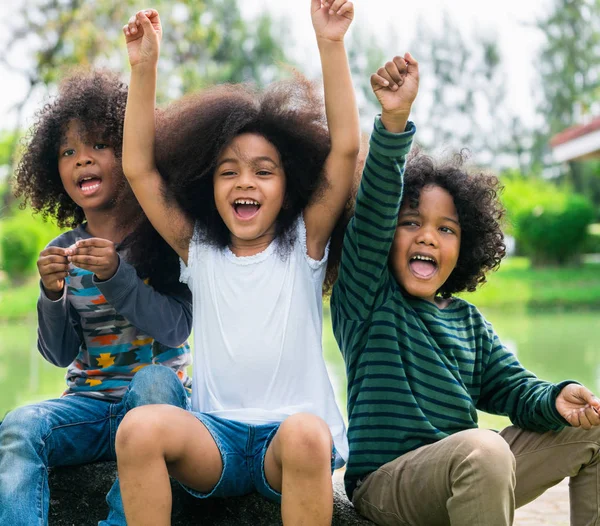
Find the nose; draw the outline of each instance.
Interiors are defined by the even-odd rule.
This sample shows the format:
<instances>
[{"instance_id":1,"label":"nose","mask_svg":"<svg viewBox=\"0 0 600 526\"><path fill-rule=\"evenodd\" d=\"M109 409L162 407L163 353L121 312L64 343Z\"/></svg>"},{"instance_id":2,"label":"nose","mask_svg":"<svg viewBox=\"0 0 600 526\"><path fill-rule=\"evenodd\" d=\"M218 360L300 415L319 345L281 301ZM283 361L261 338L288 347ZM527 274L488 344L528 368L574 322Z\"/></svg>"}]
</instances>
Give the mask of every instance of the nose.
<instances>
[{"instance_id":1,"label":"nose","mask_svg":"<svg viewBox=\"0 0 600 526\"><path fill-rule=\"evenodd\" d=\"M94 158L89 148L85 147L85 148L80 149L79 154L76 161L76 166L81 167L94 164Z\"/></svg>"},{"instance_id":2,"label":"nose","mask_svg":"<svg viewBox=\"0 0 600 526\"><path fill-rule=\"evenodd\" d=\"M419 234L416 240L417 244L421 244L430 246L435 247L437 246L437 241L436 230L432 227L425 226L420 229Z\"/></svg>"},{"instance_id":3,"label":"nose","mask_svg":"<svg viewBox=\"0 0 600 526\"><path fill-rule=\"evenodd\" d=\"M255 181L252 173L244 170L238 175L236 183L236 188L246 190L255 188Z\"/></svg>"}]
</instances>

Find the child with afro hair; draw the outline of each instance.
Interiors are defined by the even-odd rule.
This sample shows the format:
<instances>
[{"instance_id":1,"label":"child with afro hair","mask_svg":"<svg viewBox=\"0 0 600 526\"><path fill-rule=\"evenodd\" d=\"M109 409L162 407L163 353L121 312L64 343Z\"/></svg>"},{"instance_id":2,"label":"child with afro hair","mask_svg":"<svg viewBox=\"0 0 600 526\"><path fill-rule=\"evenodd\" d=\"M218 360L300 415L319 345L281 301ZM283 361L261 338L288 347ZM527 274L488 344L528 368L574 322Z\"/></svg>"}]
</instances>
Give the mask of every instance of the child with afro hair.
<instances>
[{"instance_id":1,"label":"child with afro hair","mask_svg":"<svg viewBox=\"0 0 600 526\"><path fill-rule=\"evenodd\" d=\"M322 289L326 274L329 241L351 192L360 141L358 114L343 38L354 16L353 4L347 0L309 1L322 65L325 107L312 86L300 77L273 84L262 93L245 86L219 86L175 103L155 118L155 86L162 29L158 13L152 9L136 13L124 28L132 72L125 124L123 170L147 216L182 259L181 279L192 289L194 306L194 386L191 413L172 407L138 408L127 415L117 437L118 467L128 524L169 524L171 508L169 473L197 498L226 497L255 492L281 504L283 524L331 525L333 507L332 470L343 464L347 454L345 427L325 365L322 350Z\"/></svg>"},{"instance_id":2,"label":"child with afro hair","mask_svg":"<svg viewBox=\"0 0 600 526\"><path fill-rule=\"evenodd\" d=\"M59 226L72 228L52 241L41 253L37 263L40 279L40 295L38 301L38 349L45 359L57 366L67 367L67 388L61 397L11 410L0 427L0 524L47 525L49 508L48 467L115 460L115 434L126 411L140 405L155 403L186 405L190 383L186 370L192 357L186 340L190 333L192 318L190 296L172 277L179 265L175 254L152 230L125 180L120 163L127 89L117 76L106 72L79 72L62 82L57 98L39 112L22 159L16 171L15 192L37 212L56 221ZM110 492L110 524L126 524L117 483ZM143 248L128 241L136 229L142 229L153 243ZM149 255L144 267L135 268L127 260L143 253Z\"/></svg>"},{"instance_id":3,"label":"child with afro hair","mask_svg":"<svg viewBox=\"0 0 600 526\"><path fill-rule=\"evenodd\" d=\"M467 173L459 158L442 165L419 153L405 164L415 127L407 121L418 87L418 66L409 55L394 58L372 76L372 86L383 110L376 121L354 211L344 241L339 277L333 288L331 304L334 333L345 360L348 377L349 457L345 478L347 494L359 512L379 525L512 525L514 511L566 477L570 477L572 525L596 524L600 515L600 401L586 388L570 380L556 384L537 379L502 344L492 328L475 307L453 293L475 290L506 253L499 222L504 212L498 200L498 179L492 175ZM510 417L515 424L498 433L477 427L477 409Z\"/></svg>"}]
</instances>

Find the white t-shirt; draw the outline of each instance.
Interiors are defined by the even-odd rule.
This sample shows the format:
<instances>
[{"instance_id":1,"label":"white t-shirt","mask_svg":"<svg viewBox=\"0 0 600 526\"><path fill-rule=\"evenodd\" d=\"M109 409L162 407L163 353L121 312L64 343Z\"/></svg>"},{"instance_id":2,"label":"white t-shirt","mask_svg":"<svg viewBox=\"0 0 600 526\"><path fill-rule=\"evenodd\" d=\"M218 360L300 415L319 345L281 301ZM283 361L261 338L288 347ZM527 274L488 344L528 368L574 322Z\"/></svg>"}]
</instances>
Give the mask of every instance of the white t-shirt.
<instances>
[{"instance_id":1,"label":"white t-shirt","mask_svg":"<svg viewBox=\"0 0 600 526\"><path fill-rule=\"evenodd\" d=\"M299 412L308 412L323 418L328 424L338 453L345 461L348 451L344 422L337 405L322 353L322 284L326 273L327 252L320 262L307 256L305 223L301 217L296 224L296 239L293 248L281 255L275 240L261 253L246 257L236 257L229 248L219 249L200 241L197 231L190 244L187 268L182 262L181 281L187 283L193 295L193 319L194 341L192 403L193 410L250 424L260 424L283 421L286 417Z\"/></svg>"}]
</instances>

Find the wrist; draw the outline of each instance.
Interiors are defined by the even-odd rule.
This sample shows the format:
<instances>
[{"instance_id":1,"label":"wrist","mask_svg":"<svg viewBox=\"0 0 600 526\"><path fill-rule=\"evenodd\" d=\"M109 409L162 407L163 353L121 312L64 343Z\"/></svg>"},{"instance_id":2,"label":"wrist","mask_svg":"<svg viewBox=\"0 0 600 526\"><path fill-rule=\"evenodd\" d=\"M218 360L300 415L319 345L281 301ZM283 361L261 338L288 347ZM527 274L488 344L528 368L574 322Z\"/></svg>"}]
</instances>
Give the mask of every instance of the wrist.
<instances>
[{"instance_id":1,"label":"wrist","mask_svg":"<svg viewBox=\"0 0 600 526\"><path fill-rule=\"evenodd\" d=\"M334 40L329 38L317 36L317 44L320 51L321 51L333 48L339 48L344 49L344 41L343 36L339 39Z\"/></svg>"},{"instance_id":2,"label":"wrist","mask_svg":"<svg viewBox=\"0 0 600 526\"><path fill-rule=\"evenodd\" d=\"M381 121L384 126L386 130L392 133L401 133L405 131L408 121L410 113L410 109L406 110L400 110L390 111L382 110L381 117Z\"/></svg>"},{"instance_id":3,"label":"wrist","mask_svg":"<svg viewBox=\"0 0 600 526\"><path fill-rule=\"evenodd\" d=\"M140 61L135 64L131 65L131 71L132 75L143 77L157 74L158 58L154 59L148 59Z\"/></svg>"},{"instance_id":4,"label":"wrist","mask_svg":"<svg viewBox=\"0 0 600 526\"><path fill-rule=\"evenodd\" d=\"M43 292L48 299L52 301L56 301L60 299L63 295L64 289L64 287L57 291L48 288L42 283Z\"/></svg>"}]
</instances>

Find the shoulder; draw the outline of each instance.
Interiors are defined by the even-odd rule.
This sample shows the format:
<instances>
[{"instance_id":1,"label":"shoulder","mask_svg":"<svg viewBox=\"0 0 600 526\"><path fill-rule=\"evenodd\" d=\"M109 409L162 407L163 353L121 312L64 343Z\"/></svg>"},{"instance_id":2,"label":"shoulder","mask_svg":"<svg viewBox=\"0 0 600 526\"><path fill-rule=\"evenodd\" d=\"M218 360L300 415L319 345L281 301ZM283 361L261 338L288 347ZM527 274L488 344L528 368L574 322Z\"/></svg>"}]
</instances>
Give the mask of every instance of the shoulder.
<instances>
[{"instance_id":1,"label":"shoulder","mask_svg":"<svg viewBox=\"0 0 600 526\"><path fill-rule=\"evenodd\" d=\"M308 255L307 238L307 231L303 213L302 211L297 218L294 225L293 230L295 234L294 244L297 250L301 251L304 258L308 264L313 269L317 269L326 264L329 256L330 244L329 239L326 245L322 259L316 260Z\"/></svg>"}]
</instances>

